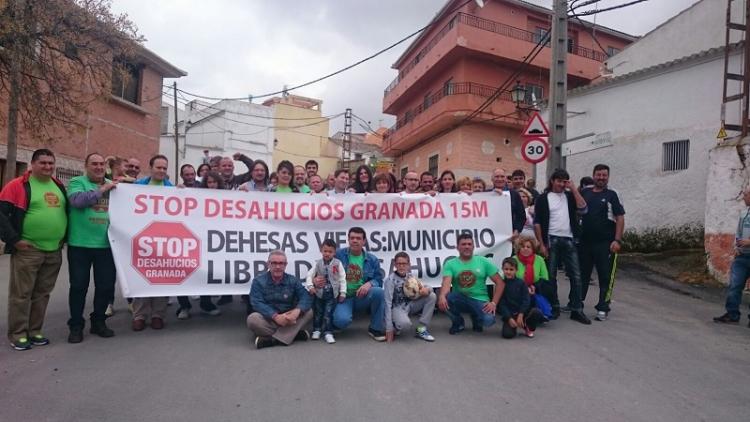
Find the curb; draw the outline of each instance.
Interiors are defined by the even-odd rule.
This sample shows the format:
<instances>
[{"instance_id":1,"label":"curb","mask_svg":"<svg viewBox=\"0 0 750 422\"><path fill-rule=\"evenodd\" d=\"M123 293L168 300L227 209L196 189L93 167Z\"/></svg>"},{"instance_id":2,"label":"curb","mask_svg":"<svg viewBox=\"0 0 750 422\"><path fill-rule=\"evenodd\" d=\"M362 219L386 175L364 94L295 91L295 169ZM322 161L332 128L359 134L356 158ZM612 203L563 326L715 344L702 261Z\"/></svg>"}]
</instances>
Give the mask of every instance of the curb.
<instances>
[{"instance_id":1,"label":"curb","mask_svg":"<svg viewBox=\"0 0 750 422\"><path fill-rule=\"evenodd\" d=\"M697 299L723 304L725 299L725 288L721 287L701 285L693 285L680 282L668 276L639 263L630 261L626 262L624 261L619 263L620 269L628 272L630 276L636 280L640 280L649 284L677 293Z\"/></svg>"}]
</instances>

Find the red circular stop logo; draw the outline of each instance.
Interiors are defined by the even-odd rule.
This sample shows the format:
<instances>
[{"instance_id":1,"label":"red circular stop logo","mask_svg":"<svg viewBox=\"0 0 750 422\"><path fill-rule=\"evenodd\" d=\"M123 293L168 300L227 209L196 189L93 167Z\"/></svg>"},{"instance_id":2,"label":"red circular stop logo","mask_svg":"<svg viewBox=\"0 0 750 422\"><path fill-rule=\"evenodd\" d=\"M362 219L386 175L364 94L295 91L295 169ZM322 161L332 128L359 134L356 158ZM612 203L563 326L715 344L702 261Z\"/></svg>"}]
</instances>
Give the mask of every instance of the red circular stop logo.
<instances>
[{"instance_id":1,"label":"red circular stop logo","mask_svg":"<svg viewBox=\"0 0 750 422\"><path fill-rule=\"evenodd\" d=\"M184 224L177 222L153 222L147 226L132 239L132 265L150 284L171 285L180 284L200 266L200 240Z\"/></svg>"}]
</instances>

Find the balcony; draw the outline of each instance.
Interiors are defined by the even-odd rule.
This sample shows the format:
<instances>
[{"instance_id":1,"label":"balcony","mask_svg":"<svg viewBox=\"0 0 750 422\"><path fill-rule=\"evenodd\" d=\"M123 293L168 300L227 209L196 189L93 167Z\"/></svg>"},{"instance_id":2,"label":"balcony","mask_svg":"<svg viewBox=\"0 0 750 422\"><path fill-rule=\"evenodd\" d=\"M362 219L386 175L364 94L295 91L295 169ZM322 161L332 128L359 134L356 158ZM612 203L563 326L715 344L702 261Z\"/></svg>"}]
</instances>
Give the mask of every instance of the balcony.
<instances>
[{"instance_id":1,"label":"balcony","mask_svg":"<svg viewBox=\"0 0 750 422\"><path fill-rule=\"evenodd\" d=\"M429 96L419 105L405 112L385 134L383 144L383 153L390 153L396 150L405 150L413 147L423 140L462 122L467 116L477 109L490 97L495 93L496 88L491 86L471 82L449 83L441 91ZM504 125L521 126L526 116L520 116L512 99L509 91L505 91L496 98L482 113L471 121Z\"/></svg>"},{"instance_id":2,"label":"balcony","mask_svg":"<svg viewBox=\"0 0 750 422\"><path fill-rule=\"evenodd\" d=\"M402 95L442 59L452 54L461 54L454 51L460 49L520 63L540 40L540 34L461 12L454 15L424 46L410 61L404 64L396 78L388 85L384 92L383 111L394 115L392 107ZM570 76L588 79L598 77L600 64L608 58L605 53L570 44L568 49L569 55L568 72ZM551 50L545 48L534 61L535 66L549 69L551 61Z\"/></svg>"}]
</instances>

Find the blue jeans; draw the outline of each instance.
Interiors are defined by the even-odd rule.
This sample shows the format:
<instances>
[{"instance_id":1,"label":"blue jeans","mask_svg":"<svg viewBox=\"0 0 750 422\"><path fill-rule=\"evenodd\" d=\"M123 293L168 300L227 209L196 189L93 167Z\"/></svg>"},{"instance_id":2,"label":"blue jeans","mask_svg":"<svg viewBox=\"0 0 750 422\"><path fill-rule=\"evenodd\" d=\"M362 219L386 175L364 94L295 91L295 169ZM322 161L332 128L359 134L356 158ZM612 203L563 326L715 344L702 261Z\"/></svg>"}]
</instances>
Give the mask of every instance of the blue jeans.
<instances>
[{"instance_id":1,"label":"blue jeans","mask_svg":"<svg viewBox=\"0 0 750 422\"><path fill-rule=\"evenodd\" d=\"M747 280L750 276L750 255L738 255L733 261L730 271L730 277L725 307L728 314L734 319L739 319L741 315L739 310L743 291Z\"/></svg>"},{"instance_id":2,"label":"blue jeans","mask_svg":"<svg viewBox=\"0 0 750 422\"><path fill-rule=\"evenodd\" d=\"M464 326L464 319L460 313L468 313L472 321L473 327L489 327L495 323L495 316L491 314L485 313L482 309L486 302L471 298L461 293L451 291L446 297L449 308L447 313L454 327Z\"/></svg>"},{"instance_id":3,"label":"blue jeans","mask_svg":"<svg viewBox=\"0 0 750 422\"><path fill-rule=\"evenodd\" d=\"M333 314L336 304L336 300L333 296L332 290L330 286L326 286L322 297L313 296L313 310L314 314L313 323L313 331L321 331L326 334L332 332L332 322Z\"/></svg>"},{"instance_id":4,"label":"blue jeans","mask_svg":"<svg viewBox=\"0 0 750 422\"><path fill-rule=\"evenodd\" d=\"M333 316L333 323L336 328L341 329L347 328L352 322L354 312L360 312L369 308L371 314L369 328L376 331L384 331L384 293L382 287L371 287L366 296L362 298L352 297L347 298L344 302L336 304Z\"/></svg>"},{"instance_id":5,"label":"blue jeans","mask_svg":"<svg viewBox=\"0 0 750 422\"><path fill-rule=\"evenodd\" d=\"M573 239L567 237L549 236L549 258L548 263L549 280L552 286L553 294L553 300L551 304L554 309L559 309L559 299L557 293L558 288L557 275L558 263L562 261L564 265L571 284L569 296L569 305L572 311L582 311L583 307L581 296L581 283L579 262L577 248Z\"/></svg>"}]
</instances>

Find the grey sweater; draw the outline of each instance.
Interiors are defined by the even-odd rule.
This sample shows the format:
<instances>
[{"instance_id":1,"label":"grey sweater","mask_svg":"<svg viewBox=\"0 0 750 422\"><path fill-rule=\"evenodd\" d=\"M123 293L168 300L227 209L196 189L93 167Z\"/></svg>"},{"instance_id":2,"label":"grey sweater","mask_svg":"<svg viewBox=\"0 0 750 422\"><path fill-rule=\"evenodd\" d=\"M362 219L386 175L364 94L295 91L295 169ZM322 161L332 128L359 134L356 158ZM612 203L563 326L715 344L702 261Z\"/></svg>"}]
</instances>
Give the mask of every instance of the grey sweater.
<instances>
[{"instance_id":1,"label":"grey sweater","mask_svg":"<svg viewBox=\"0 0 750 422\"><path fill-rule=\"evenodd\" d=\"M334 298L337 298L341 295L346 296L347 289L346 276L343 264L337 258L333 258L327 265L322 259L316 261L314 266L308 272L305 283L305 287L309 292L314 286L313 281L316 276L326 276L333 289L333 294ZM323 293L323 289L316 289L316 296L322 299Z\"/></svg>"}]
</instances>

